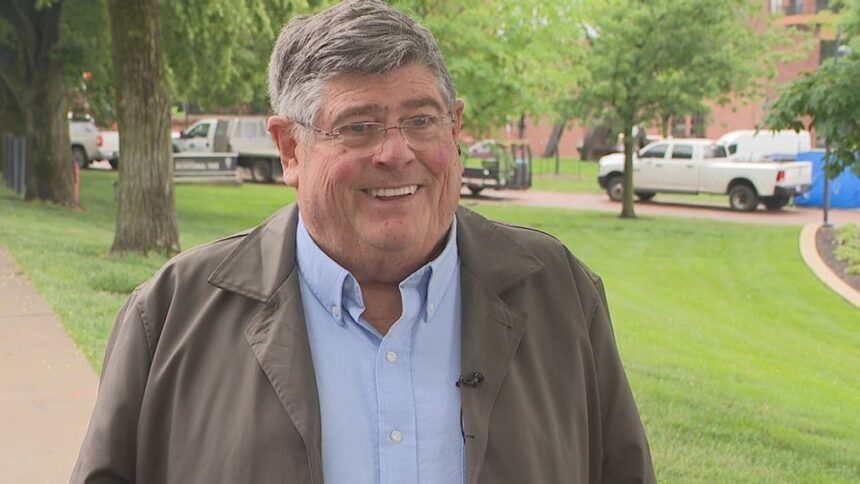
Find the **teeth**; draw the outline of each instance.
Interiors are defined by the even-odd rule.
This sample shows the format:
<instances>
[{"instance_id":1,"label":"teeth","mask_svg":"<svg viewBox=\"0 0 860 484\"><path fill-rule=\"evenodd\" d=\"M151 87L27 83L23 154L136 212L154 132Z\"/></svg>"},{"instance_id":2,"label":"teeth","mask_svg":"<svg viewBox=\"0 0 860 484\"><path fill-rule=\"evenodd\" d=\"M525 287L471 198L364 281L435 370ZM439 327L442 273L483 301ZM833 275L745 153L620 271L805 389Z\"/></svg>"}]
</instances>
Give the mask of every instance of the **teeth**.
<instances>
[{"instance_id":1,"label":"teeth","mask_svg":"<svg viewBox=\"0 0 860 484\"><path fill-rule=\"evenodd\" d=\"M383 188L369 189L367 190L370 195L376 197L391 197L414 194L417 190L418 186L416 185L411 185L409 186L400 187L394 188Z\"/></svg>"}]
</instances>

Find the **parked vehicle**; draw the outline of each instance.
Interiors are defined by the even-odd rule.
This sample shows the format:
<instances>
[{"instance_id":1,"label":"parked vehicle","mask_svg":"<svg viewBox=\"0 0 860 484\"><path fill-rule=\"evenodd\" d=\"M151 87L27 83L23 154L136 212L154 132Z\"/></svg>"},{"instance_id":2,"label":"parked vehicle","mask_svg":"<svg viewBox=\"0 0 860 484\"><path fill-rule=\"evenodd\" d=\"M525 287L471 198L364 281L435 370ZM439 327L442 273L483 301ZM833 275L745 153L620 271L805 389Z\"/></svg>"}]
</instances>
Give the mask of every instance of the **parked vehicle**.
<instances>
[{"instance_id":1,"label":"parked vehicle","mask_svg":"<svg viewBox=\"0 0 860 484\"><path fill-rule=\"evenodd\" d=\"M469 146L467 153L469 157L476 158L487 158L493 156L493 146L499 143L493 139L484 139Z\"/></svg>"},{"instance_id":2,"label":"parked vehicle","mask_svg":"<svg viewBox=\"0 0 860 484\"><path fill-rule=\"evenodd\" d=\"M717 143L726 146L729 159L741 161L760 161L764 160L773 161L795 160L798 153L811 150L811 137L808 131L796 132L792 130L774 131L762 129L758 131L754 130L740 130L728 132L718 139Z\"/></svg>"},{"instance_id":3,"label":"parked vehicle","mask_svg":"<svg viewBox=\"0 0 860 484\"><path fill-rule=\"evenodd\" d=\"M649 200L659 193L706 193L727 194L732 210L754 211L761 202L769 209L780 209L787 205L793 195L803 193L810 189L812 181L812 167L810 162L745 162L729 159L726 146L705 139L669 139L650 144L635 154L633 162L635 195L642 200ZM619 201L623 198L624 154L611 154L599 159L598 182L612 200Z\"/></svg>"},{"instance_id":4,"label":"parked vehicle","mask_svg":"<svg viewBox=\"0 0 860 484\"><path fill-rule=\"evenodd\" d=\"M103 159L108 161L113 169L117 169L119 161L119 135L118 131L102 131L99 136L100 138L100 150L102 158Z\"/></svg>"},{"instance_id":5,"label":"parked vehicle","mask_svg":"<svg viewBox=\"0 0 860 484\"><path fill-rule=\"evenodd\" d=\"M72 158L75 163L80 169L86 169L93 160L103 159L99 147L99 130L92 118L88 115L83 115L68 113L69 125L69 132L71 140Z\"/></svg>"},{"instance_id":6,"label":"parked vehicle","mask_svg":"<svg viewBox=\"0 0 860 484\"><path fill-rule=\"evenodd\" d=\"M266 128L266 121L264 117L236 117L234 118L212 118L200 120L181 133L178 138L173 138L173 150L177 153L236 153L238 160L238 166L249 169L253 180L257 182L270 182L281 178L283 174L278 151Z\"/></svg>"},{"instance_id":7,"label":"parked vehicle","mask_svg":"<svg viewBox=\"0 0 860 484\"><path fill-rule=\"evenodd\" d=\"M471 146L468 153L474 153L474 156L465 156L463 160L465 168L462 180L462 185L468 188L473 195L478 195L484 188L505 189L528 189L532 183L531 161L532 157L530 145L523 140L499 142L492 140L485 140Z\"/></svg>"}]
</instances>

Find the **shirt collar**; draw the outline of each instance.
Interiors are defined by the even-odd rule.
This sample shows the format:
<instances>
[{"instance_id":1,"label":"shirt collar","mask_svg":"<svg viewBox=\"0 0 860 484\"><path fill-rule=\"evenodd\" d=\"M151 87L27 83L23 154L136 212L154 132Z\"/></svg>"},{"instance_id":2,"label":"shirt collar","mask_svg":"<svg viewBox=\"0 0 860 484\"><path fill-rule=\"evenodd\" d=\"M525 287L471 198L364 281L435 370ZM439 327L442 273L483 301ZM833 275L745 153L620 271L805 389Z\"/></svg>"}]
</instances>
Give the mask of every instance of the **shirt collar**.
<instances>
[{"instance_id":1,"label":"shirt collar","mask_svg":"<svg viewBox=\"0 0 860 484\"><path fill-rule=\"evenodd\" d=\"M363 312L364 304L356 279L344 268L326 254L311 237L299 213L296 236L296 256L298 268L310 290L335 321L344 325L343 313L349 305L352 313L358 307ZM405 278L399 285L422 283L425 278L424 274L429 272L426 295L424 320L428 321L438 307L459 265L459 255L457 245L457 224L455 219L447 236L446 245L437 257ZM344 299L349 299L352 304L345 304Z\"/></svg>"}]
</instances>

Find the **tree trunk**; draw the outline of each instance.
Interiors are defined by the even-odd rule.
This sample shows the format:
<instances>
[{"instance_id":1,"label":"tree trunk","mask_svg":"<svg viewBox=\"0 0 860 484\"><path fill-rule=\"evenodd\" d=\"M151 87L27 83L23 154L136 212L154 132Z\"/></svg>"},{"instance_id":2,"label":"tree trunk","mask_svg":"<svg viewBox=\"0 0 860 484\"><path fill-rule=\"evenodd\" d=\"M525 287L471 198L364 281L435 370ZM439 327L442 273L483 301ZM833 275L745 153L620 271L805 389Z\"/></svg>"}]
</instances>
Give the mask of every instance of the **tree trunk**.
<instances>
[{"instance_id":1,"label":"tree trunk","mask_svg":"<svg viewBox=\"0 0 860 484\"><path fill-rule=\"evenodd\" d=\"M636 218L634 209L633 198L633 156L635 140L633 134L633 127L635 123L626 121L624 123L624 150L625 154L624 175L624 194L622 207L621 218Z\"/></svg>"},{"instance_id":2,"label":"tree trunk","mask_svg":"<svg viewBox=\"0 0 860 484\"><path fill-rule=\"evenodd\" d=\"M566 121L562 121L554 125L548 141L543 153L541 157L552 157L558 152L560 140L566 126Z\"/></svg>"},{"instance_id":3,"label":"tree trunk","mask_svg":"<svg viewBox=\"0 0 860 484\"><path fill-rule=\"evenodd\" d=\"M158 16L158 0L108 0L108 6L111 28L113 66L122 158L119 168L119 201L116 232L112 252L134 251L145 253L153 249L168 255L179 251L173 180L173 165L170 132L169 95L166 87L159 43Z\"/></svg>"},{"instance_id":4,"label":"tree trunk","mask_svg":"<svg viewBox=\"0 0 860 484\"><path fill-rule=\"evenodd\" d=\"M526 114L522 113L520 117L519 123L518 126L518 139L525 139L526 135Z\"/></svg>"},{"instance_id":5,"label":"tree trunk","mask_svg":"<svg viewBox=\"0 0 860 484\"><path fill-rule=\"evenodd\" d=\"M665 114L661 116L661 134L664 139L669 138L669 127L671 119L671 114Z\"/></svg>"},{"instance_id":6,"label":"tree trunk","mask_svg":"<svg viewBox=\"0 0 860 484\"><path fill-rule=\"evenodd\" d=\"M25 112L24 119L27 141L27 198L51 201L64 206L73 206L75 202L73 196L73 168L68 120L66 114L64 78L61 64L55 58L54 48L59 40L61 1L37 10L31 2L26 11L32 29L28 39L19 39L20 43L28 42L25 54L30 54L31 58L24 60L24 74L25 86L21 94Z\"/></svg>"}]
</instances>

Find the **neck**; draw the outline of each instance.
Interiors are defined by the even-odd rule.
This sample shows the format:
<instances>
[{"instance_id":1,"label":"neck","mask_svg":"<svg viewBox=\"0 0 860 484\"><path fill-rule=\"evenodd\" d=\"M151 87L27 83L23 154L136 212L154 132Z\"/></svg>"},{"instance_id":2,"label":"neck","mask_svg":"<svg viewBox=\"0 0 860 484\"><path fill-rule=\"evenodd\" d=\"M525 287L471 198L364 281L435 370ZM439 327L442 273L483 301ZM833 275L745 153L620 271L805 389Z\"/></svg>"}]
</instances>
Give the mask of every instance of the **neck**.
<instances>
[{"instance_id":1,"label":"neck","mask_svg":"<svg viewBox=\"0 0 860 484\"><path fill-rule=\"evenodd\" d=\"M402 312L402 301L399 288L399 283L387 283L371 282L365 283L359 282L366 310L361 316L367 321L384 336L401 316Z\"/></svg>"}]
</instances>

